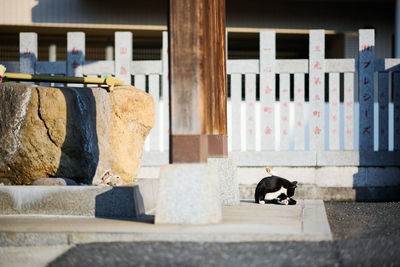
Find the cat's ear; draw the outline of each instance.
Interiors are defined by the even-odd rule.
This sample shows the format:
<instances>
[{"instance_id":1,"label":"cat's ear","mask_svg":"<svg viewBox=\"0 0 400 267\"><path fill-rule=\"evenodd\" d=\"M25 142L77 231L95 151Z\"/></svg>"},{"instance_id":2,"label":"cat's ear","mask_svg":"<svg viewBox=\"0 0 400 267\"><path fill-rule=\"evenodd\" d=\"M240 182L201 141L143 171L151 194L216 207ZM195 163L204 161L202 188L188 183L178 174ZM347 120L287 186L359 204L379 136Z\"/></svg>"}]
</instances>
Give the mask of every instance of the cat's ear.
<instances>
[{"instance_id":1,"label":"cat's ear","mask_svg":"<svg viewBox=\"0 0 400 267\"><path fill-rule=\"evenodd\" d=\"M297 187L297 183L299 182L296 181L294 181L292 182L293 188L296 188Z\"/></svg>"}]
</instances>

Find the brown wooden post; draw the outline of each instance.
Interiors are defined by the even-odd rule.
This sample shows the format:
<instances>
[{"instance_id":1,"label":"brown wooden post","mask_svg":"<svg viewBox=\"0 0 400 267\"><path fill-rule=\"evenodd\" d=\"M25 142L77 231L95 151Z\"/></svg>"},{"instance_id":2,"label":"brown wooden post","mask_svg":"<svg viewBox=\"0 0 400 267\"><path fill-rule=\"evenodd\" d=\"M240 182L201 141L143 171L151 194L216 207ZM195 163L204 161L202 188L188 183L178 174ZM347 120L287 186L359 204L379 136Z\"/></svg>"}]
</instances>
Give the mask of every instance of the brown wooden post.
<instances>
[{"instance_id":1,"label":"brown wooden post","mask_svg":"<svg viewBox=\"0 0 400 267\"><path fill-rule=\"evenodd\" d=\"M208 136L208 157L226 157L228 153L227 144L227 132L226 83L226 45L225 22L225 0L219 0L217 1L209 0L208 5L212 6L211 19L210 17L209 31L211 42L210 56L211 62L210 73L212 83L210 87L208 109L212 111L208 118L210 118L210 124L207 132Z\"/></svg>"},{"instance_id":2,"label":"brown wooden post","mask_svg":"<svg viewBox=\"0 0 400 267\"><path fill-rule=\"evenodd\" d=\"M169 23L170 71L170 121L171 125L170 154L171 163L207 162L207 156L227 156L226 136L227 132L226 119L226 74L225 51L225 0L170 0Z\"/></svg>"}]
</instances>

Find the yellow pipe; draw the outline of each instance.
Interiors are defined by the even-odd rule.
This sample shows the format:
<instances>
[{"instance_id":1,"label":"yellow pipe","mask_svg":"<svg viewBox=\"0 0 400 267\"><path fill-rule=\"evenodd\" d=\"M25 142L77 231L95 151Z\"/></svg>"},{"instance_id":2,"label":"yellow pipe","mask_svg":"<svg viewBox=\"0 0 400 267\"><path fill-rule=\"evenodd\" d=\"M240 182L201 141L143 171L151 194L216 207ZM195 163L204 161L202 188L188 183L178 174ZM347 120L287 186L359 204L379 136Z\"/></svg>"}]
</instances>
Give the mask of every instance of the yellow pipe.
<instances>
[{"instance_id":1,"label":"yellow pipe","mask_svg":"<svg viewBox=\"0 0 400 267\"><path fill-rule=\"evenodd\" d=\"M41 75L37 75L18 73L6 73L2 76L10 80L34 81L39 82L48 82L71 83L95 84L104 84L108 85L108 91L111 92L114 88L114 86L119 86L124 85L124 80L116 78L111 76L106 78L86 77L79 77L59 76Z\"/></svg>"}]
</instances>

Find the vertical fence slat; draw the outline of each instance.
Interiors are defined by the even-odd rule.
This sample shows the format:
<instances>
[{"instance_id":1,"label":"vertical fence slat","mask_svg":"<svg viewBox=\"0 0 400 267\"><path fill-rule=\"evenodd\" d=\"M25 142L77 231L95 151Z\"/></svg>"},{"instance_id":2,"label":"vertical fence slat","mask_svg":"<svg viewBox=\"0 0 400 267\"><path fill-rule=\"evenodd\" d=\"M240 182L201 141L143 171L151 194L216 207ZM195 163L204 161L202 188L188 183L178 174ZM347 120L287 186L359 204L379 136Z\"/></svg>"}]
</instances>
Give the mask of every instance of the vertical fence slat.
<instances>
[{"instance_id":1,"label":"vertical fence slat","mask_svg":"<svg viewBox=\"0 0 400 267\"><path fill-rule=\"evenodd\" d=\"M51 44L50 42L48 55L49 57L49 62L56 62L57 58L57 46L56 44L52 42Z\"/></svg>"},{"instance_id":2,"label":"vertical fence slat","mask_svg":"<svg viewBox=\"0 0 400 267\"><path fill-rule=\"evenodd\" d=\"M388 114L389 104L389 76L388 72L382 72L378 74L378 102L379 124L379 143L378 150L388 150L388 133L389 135L388 126L388 118L389 112Z\"/></svg>"},{"instance_id":3,"label":"vertical fence slat","mask_svg":"<svg viewBox=\"0 0 400 267\"><path fill-rule=\"evenodd\" d=\"M325 89L324 80L325 65L324 61L325 53L324 55L325 47L325 35L324 30L310 30L309 53L309 92L310 114L309 124L310 130L309 132L310 136L310 150L324 150L324 91Z\"/></svg>"},{"instance_id":4,"label":"vertical fence slat","mask_svg":"<svg viewBox=\"0 0 400 267\"><path fill-rule=\"evenodd\" d=\"M329 73L329 146L330 150L340 150L340 106L339 108L340 100L339 98L340 94L340 77L339 73Z\"/></svg>"},{"instance_id":5,"label":"vertical fence slat","mask_svg":"<svg viewBox=\"0 0 400 267\"><path fill-rule=\"evenodd\" d=\"M256 150L256 137L255 124L256 116L255 112L256 98L256 74L245 74L245 86L246 120L246 150Z\"/></svg>"},{"instance_id":6,"label":"vertical fence slat","mask_svg":"<svg viewBox=\"0 0 400 267\"><path fill-rule=\"evenodd\" d=\"M276 36L275 31L262 31L260 34L260 104L261 112L260 110L261 123L261 150L275 150L275 128L274 117L275 89L275 65L276 49L275 40Z\"/></svg>"},{"instance_id":7,"label":"vertical fence slat","mask_svg":"<svg viewBox=\"0 0 400 267\"><path fill-rule=\"evenodd\" d=\"M393 75L393 113L394 123L393 132L394 130L393 137L394 137L393 148L395 150L400 150L400 72L394 72Z\"/></svg>"},{"instance_id":8,"label":"vertical fence slat","mask_svg":"<svg viewBox=\"0 0 400 267\"><path fill-rule=\"evenodd\" d=\"M143 74L138 74L134 76L134 86L141 90L145 91L146 87L146 76ZM144 146L144 150L147 151L151 150L150 149L150 138L146 138Z\"/></svg>"},{"instance_id":9,"label":"vertical fence slat","mask_svg":"<svg viewBox=\"0 0 400 267\"><path fill-rule=\"evenodd\" d=\"M290 74L286 73L282 73L279 75L280 83L280 150L290 150L289 119L289 115L290 93Z\"/></svg>"},{"instance_id":10,"label":"vertical fence slat","mask_svg":"<svg viewBox=\"0 0 400 267\"><path fill-rule=\"evenodd\" d=\"M162 37L162 72L163 70L162 79L162 88L163 110L163 120L162 118L163 126L162 132L163 134L163 145L164 151L169 150L169 132L170 134L169 125L169 80L168 57L168 32L164 31Z\"/></svg>"},{"instance_id":11,"label":"vertical fence slat","mask_svg":"<svg viewBox=\"0 0 400 267\"><path fill-rule=\"evenodd\" d=\"M149 135L150 141L150 150L153 151L160 151L160 124L159 126L160 121L159 98L159 86L159 75L157 74L150 74L149 77L149 92L152 96L154 100L155 106L155 119L153 128L151 130L150 137Z\"/></svg>"},{"instance_id":12,"label":"vertical fence slat","mask_svg":"<svg viewBox=\"0 0 400 267\"><path fill-rule=\"evenodd\" d=\"M360 107L359 126L359 149L365 151L373 151L374 147L374 131L373 127L374 123L374 110L373 108L374 102L374 50L375 52L374 30L359 30L359 96Z\"/></svg>"},{"instance_id":13,"label":"vertical fence slat","mask_svg":"<svg viewBox=\"0 0 400 267\"><path fill-rule=\"evenodd\" d=\"M294 73L294 92L295 112L295 116L294 123L295 121L294 134L294 150L305 150L304 129L304 100L305 82L304 73Z\"/></svg>"},{"instance_id":14,"label":"vertical fence slat","mask_svg":"<svg viewBox=\"0 0 400 267\"><path fill-rule=\"evenodd\" d=\"M81 32L68 32L67 35L67 76L82 77L83 75L83 65L85 61L85 33ZM68 84L68 86L83 87L83 84Z\"/></svg>"},{"instance_id":15,"label":"vertical fence slat","mask_svg":"<svg viewBox=\"0 0 400 267\"><path fill-rule=\"evenodd\" d=\"M131 75L130 66L132 59L132 32L115 32L115 72L115 76L124 80L127 85L131 85ZM145 89L144 88L139 89Z\"/></svg>"},{"instance_id":16,"label":"vertical fence slat","mask_svg":"<svg viewBox=\"0 0 400 267\"><path fill-rule=\"evenodd\" d=\"M344 150L354 150L354 73L344 73L344 109L343 107L344 113L344 141L343 139L344 146Z\"/></svg>"},{"instance_id":17,"label":"vertical fence slat","mask_svg":"<svg viewBox=\"0 0 400 267\"><path fill-rule=\"evenodd\" d=\"M231 74L231 101L232 113L231 111L232 117L232 151L240 151L242 142L241 137L241 109L242 91L241 74L234 73L236 74Z\"/></svg>"},{"instance_id":18,"label":"vertical fence slat","mask_svg":"<svg viewBox=\"0 0 400 267\"><path fill-rule=\"evenodd\" d=\"M36 60L37 62L38 52L38 38L36 33L20 33L20 44L19 48L20 58L20 72L23 73L31 74L35 74Z\"/></svg>"}]
</instances>

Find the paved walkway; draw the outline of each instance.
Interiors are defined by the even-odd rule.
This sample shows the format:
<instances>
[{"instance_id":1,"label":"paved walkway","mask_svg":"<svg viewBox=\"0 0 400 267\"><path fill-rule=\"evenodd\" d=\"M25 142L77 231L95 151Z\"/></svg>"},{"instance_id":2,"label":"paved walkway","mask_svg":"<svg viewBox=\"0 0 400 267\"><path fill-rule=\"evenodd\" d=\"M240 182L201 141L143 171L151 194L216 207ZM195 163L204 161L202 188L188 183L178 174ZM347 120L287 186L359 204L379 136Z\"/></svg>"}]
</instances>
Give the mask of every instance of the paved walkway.
<instances>
[{"instance_id":1,"label":"paved walkway","mask_svg":"<svg viewBox=\"0 0 400 267\"><path fill-rule=\"evenodd\" d=\"M154 216L147 216L137 221L96 218L92 217L50 216L0 216L0 247L11 246L41 246L66 245L96 242L125 241L183 241L206 242L242 242L265 241L319 241L332 239L330 230L323 202L319 200L299 200L296 206L269 205L255 204L250 201L242 201L239 205L223 207L223 219L221 223L214 225L153 225Z\"/></svg>"}]
</instances>

